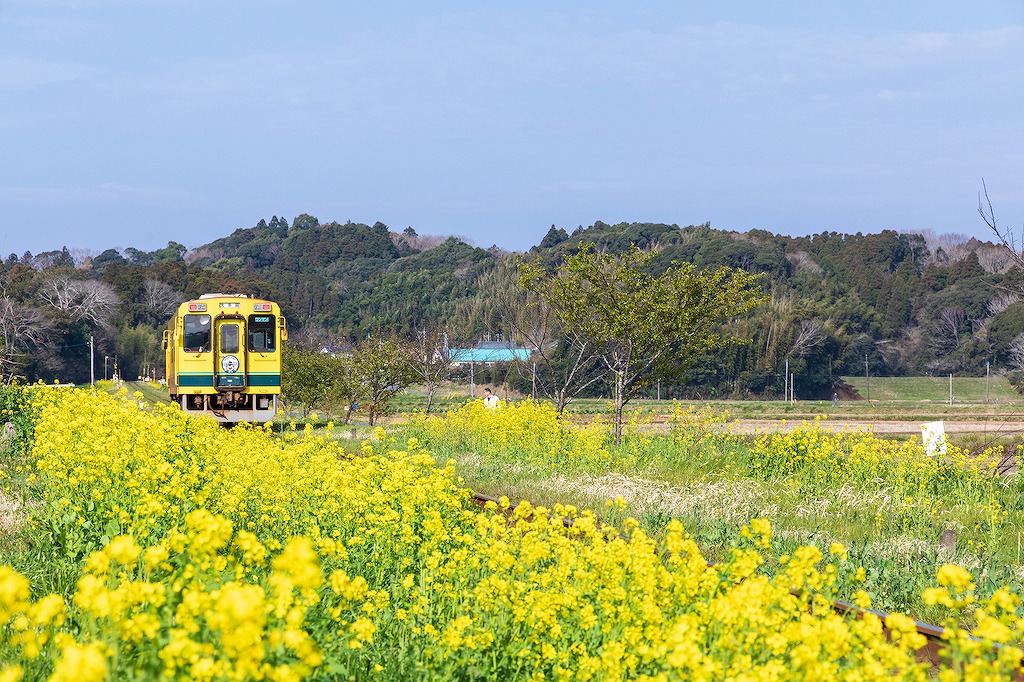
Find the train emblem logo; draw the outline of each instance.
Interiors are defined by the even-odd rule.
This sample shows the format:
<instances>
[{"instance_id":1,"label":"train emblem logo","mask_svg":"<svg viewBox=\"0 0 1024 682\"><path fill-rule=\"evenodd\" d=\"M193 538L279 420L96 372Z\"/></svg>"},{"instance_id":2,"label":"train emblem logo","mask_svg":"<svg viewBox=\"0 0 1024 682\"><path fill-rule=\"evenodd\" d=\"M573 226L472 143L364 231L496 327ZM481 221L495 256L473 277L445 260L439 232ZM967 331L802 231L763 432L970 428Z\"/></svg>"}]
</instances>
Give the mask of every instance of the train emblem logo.
<instances>
[{"instance_id":1,"label":"train emblem logo","mask_svg":"<svg viewBox=\"0 0 1024 682\"><path fill-rule=\"evenodd\" d=\"M222 358L221 362L221 366L224 372L229 373L235 373L239 368L240 364L238 358L233 355L227 355Z\"/></svg>"}]
</instances>

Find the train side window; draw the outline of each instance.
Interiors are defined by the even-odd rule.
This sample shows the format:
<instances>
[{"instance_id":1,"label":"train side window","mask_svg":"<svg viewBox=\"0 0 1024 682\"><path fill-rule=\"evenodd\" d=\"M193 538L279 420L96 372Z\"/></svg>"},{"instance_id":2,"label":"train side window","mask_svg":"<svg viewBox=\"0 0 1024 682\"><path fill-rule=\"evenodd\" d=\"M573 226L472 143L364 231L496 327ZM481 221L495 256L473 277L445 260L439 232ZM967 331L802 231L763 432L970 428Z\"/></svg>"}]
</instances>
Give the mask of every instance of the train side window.
<instances>
[{"instance_id":1,"label":"train side window","mask_svg":"<svg viewBox=\"0 0 1024 682\"><path fill-rule=\"evenodd\" d=\"M249 341L249 350L257 352L272 352L276 350L275 335L276 324L274 315L250 315L248 319Z\"/></svg>"},{"instance_id":2,"label":"train side window","mask_svg":"<svg viewBox=\"0 0 1024 682\"><path fill-rule=\"evenodd\" d=\"M237 324L222 324L219 326L220 348L220 353L237 353L239 350L239 329Z\"/></svg>"},{"instance_id":3,"label":"train side window","mask_svg":"<svg viewBox=\"0 0 1024 682\"><path fill-rule=\"evenodd\" d=\"M200 314L185 314L183 323L184 327L183 346L185 352L209 352L211 348L211 316Z\"/></svg>"}]
</instances>

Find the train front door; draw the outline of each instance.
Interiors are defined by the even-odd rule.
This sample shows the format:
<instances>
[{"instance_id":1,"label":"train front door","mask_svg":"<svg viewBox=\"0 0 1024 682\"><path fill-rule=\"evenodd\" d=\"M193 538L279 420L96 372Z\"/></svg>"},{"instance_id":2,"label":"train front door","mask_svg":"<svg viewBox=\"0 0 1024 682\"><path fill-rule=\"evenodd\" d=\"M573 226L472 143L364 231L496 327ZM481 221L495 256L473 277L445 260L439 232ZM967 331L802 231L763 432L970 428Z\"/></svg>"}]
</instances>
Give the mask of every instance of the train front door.
<instances>
[{"instance_id":1,"label":"train front door","mask_svg":"<svg viewBox=\"0 0 1024 682\"><path fill-rule=\"evenodd\" d=\"M216 324L216 361L217 389L237 390L246 388L247 362L245 340L246 336L244 319L240 317L230 317L226 318L218 318Z\"/></svg>"}]
</instances>

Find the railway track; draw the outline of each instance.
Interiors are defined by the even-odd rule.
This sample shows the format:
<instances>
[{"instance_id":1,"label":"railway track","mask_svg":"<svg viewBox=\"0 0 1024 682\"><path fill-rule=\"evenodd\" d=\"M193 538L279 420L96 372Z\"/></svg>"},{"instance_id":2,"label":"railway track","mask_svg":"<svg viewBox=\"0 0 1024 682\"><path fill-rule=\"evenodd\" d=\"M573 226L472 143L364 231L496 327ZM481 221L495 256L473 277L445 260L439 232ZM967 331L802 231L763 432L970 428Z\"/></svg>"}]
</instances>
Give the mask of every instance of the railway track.
<instances>
[{"instance_id":1,"label":"railway track","mask_svg":"<svg viewBox=\"0 0 1024 682\"><path fill-rule=\"evenodd\" d=\"M942 627L921 622L915 620L915 627L918 633L926 639L926 645L919 650L917 655L920 661L936 665L940 662L939 650L946 644L943 634L946 630ZM841 615L859 619L870 613L878 617L883 624L883 630L889 637L889 629L884 626L888 613L872 609L864 609L848 602L838 600L831 603L832 609ZM500 505L500 499L474 492L472 500L474 504L482 508L490 501ZM510 516L518 506L515 502L510 504L504 513ZM561 518L562 524L566 527L573 526L573 520L568 518ZM708 566L714 566L714 562L708 562ZM1014 679L1023 679L1018 675Z\"/></svg>"}]
</instances>

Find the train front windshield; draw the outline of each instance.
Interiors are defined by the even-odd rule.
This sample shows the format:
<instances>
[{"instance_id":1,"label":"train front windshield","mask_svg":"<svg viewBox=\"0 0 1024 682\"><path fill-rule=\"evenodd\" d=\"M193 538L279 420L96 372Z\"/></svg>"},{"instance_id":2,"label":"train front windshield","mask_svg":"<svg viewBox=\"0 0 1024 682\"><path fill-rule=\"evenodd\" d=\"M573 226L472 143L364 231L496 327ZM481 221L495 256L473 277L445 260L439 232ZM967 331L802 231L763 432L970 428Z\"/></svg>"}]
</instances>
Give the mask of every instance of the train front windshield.
<instances>
[{"instance_id":1,"label":"train front windshield","mask_svg":"<svg viewBox=\"0 0 1024 682\"><path fill-rule=\"evenodd\" d=\"M237 324L223 324L219 327L220 333L220 349L221 353L235 353L239 352L239 330Z\"/></svg>"},{"instance_id":2,"label":"train front windshield","mask_svg":"<svg viewBox=\"0 0 1024 682\"><path fill-rule=\"evenodd\" d=\"M183 345L185 352L209 352L211 348L211 316L204 314L185 314L183 322L184 326Z\"/></svg>"},{"instance_id":3,"label":"train front windshield","mask_svg":"<svg viewBox=\"0 0 1024 682\"><path fill-rule=\"evenodd\" d=\"M276 349L275 338L275 315L250 315L248 319L249 345L249 350L256 352L272 352Z\"/></svg>"}]
</instances>

